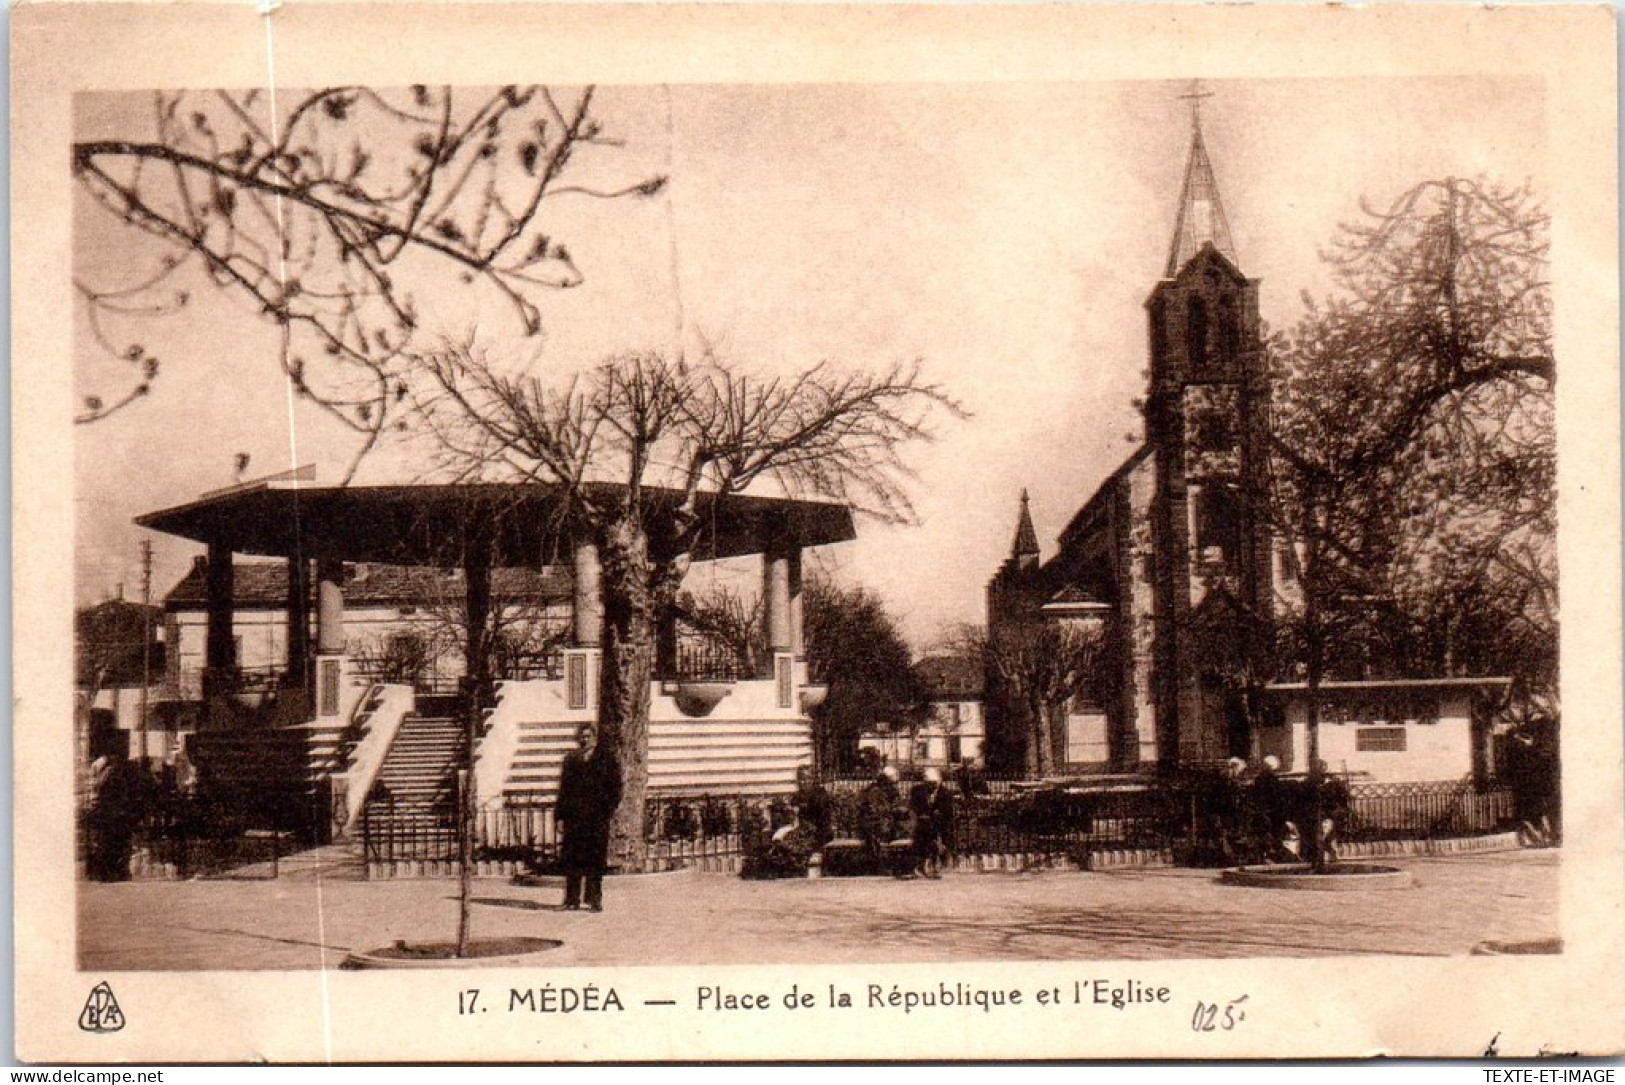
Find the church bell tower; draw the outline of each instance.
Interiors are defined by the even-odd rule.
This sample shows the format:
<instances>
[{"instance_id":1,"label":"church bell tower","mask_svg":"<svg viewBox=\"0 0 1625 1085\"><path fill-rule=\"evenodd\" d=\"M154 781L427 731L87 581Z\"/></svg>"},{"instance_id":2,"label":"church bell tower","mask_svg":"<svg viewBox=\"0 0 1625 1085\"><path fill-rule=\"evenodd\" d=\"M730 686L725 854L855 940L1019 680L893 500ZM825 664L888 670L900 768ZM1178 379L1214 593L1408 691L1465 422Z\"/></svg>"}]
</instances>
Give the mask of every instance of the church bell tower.
<instances>
[{"instance_id":1,"label":"church bell tower","mask_svg":"<svg viewBox=\"0 0 1625 1085\"><path fill-rule=\"evenodd\" d=\"M1147 441L1154 455L1156 487L1151 512L1156 638L1153 681L1159 751L1165 763L1215 760L1245 752L1246 726L1227 699L1223 677L1243 666L1251 654L1262 650L1272 599L1265 463L1269 425L1270 384L1258 313L1258 283L1240 270L1200 123L1199 95L1193 95L1191 144L1167 264L1148 300L1150 379L1145 409Z\"/></svg>"}]
</instances>

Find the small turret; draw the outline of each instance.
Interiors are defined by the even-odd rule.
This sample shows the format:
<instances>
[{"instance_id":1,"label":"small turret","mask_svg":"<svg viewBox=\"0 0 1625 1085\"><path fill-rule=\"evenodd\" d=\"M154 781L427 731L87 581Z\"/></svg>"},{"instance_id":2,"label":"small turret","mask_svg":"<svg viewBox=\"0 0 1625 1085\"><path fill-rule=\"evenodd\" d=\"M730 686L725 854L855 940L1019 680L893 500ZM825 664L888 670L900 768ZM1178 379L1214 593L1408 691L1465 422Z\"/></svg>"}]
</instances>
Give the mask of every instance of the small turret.
<instances>
[{"instance_id":1,"label":"small turret","mask_svg":"<svg viewBox=\"0 0 1625 1085\"><path fill-rule=\"evenodd\" d=\"M1020 500L1020 511L1017 528L1012 546L1011 559L1017 566L1025 568L1037 565L1040 557L1040 550L1030 513L1030 504L1028 491L1024 488Z\"/></svg>"}]
</instances>

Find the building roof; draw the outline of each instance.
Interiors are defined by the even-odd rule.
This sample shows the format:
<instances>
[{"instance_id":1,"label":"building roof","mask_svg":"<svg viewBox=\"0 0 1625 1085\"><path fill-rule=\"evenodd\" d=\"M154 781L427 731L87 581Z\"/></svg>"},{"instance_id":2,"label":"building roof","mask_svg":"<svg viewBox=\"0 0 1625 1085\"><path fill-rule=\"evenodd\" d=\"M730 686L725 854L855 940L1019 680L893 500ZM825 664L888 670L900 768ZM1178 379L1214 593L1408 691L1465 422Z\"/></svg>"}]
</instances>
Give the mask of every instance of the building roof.
<instances>
[{"instance_id":1,"label":"building roof","mask_svg":"<svg viewBox=\"0 0 1625 1085\"><path fill-rule=\"evenodd\" d=\"M933 700L969 700L980 699L983 693L984 675L980 662L971 657L954 655L926 657L914 665L915 673L925 687L928 697Z\"/></svg>"},{"instance_id":2,"label":"building roof","mask_svg":"<svg viewBox=\"0 0 1625 1085\"><path fill-rule=\"evenodd\" d=\"M1237 259L1210 160L1205 148L1198 114L1193 112L1192 142L1181 192L1174 233L1163 278L1172 279L1205 245L1210 244L1234 265Z\"/></svg>"},{"instance_id":3,"label":"building roof","mask_svg":"<svg viewBox=\"0 0 1625 1085\"><path fill-rule=\"evenodd\" d=\"M1076 584L1068 584L1046 600L1040 609L1045 612L1054 613L1085 612L1110 610L1112 604L1087 587Z\"/></svg>"},{"instance_id":4,"label":"building roof","mask_svg":"<svg viewBox=\"0 0 1625 1085\"><path fill-rule=\"evenodd\" d=\"M462 605L465 590L460 571L423 566L402 566L359 563L345 565L344 599L345 607ZM570 599L572 587L570 576L561 569L500 568L492 570L492 594L494 601L537 604ZM243 561L233 563L233 606L237 609L281 609L286 606L288 583L286 562ZM167 610L202 610L206 605L206 561L200 557L163 600Z\"/></svg>"},{"instance_id":5,"label":"building roof","mask_svg":"<svg viewBox=\"0 0 1625 1085\"><path fill-rule=\"evenodd\" d=\"M493 543L495 566L537 566L562 561L573 551L572 499L563 487L540 484L479 484L348 487L315 485L302 479L274 479L241 486L136 518L140 526L247 554L284 557L296 555L388 564L446 566L456 563L472 523ZM701 494L697 505L702 531L692 556L700 560L756 554L775 544L809 547L855 539L852 512L844 505L758 496ZM590 482L582 487L594 500L607 503L625 493L625 486ZM675 507L681 497L677 491L650 487L643 492L653 507Z\"/></svg>"},{"instance_id":6,"label":"building roof","mask_svg":"<svg viewBox=\"0 0 1625 1085\"><path fill-rule=\"evenodd\" d=\"M1061 549L1066 549L1072 539L1089 526L1105 507L1110 496L1116 492L1117 487L1132 471L1152 454L1154 448L1148 443L1143 443L1101 483L1063 529L1059 538Z\"/></svg>"}]
</instances>

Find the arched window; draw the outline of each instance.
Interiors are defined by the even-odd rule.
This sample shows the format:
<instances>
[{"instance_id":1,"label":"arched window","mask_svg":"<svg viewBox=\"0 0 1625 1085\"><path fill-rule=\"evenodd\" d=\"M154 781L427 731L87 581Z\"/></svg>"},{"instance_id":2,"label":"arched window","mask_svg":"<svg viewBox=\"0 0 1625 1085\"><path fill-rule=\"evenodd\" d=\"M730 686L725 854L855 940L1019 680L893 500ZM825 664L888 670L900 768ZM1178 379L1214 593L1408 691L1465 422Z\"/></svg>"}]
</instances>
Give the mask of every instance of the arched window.
<instances>
[{"instance_id":1,"label":"arched window","mask_svg":"<svg viewBox=\"0 0 1625 1085\"><path fill-rule=\"evenodd\" d=\"M1207 341L1208 327L1206 305L1199 296L1192 296L1188 299L1186 336L1189 367L1192 372L1198 372L1205 368L1207 363Z\"/></svg>"},{"instance_id":2,"label":"arched window","mask_svg":"<svg viewBox=\"0 0 1625 1085\"><path fill-rule=\"evenodd\" d=\"M1153 302L1149 312L1150 320L1151 354L1153 364L1160 373L1167 362L1167 332L1166 325L1167 315L1166 308L1160 297Z\"/></svg>"},{"instance_id":3,"label":"arched window","mask_svg":"<svg viewBox=\"0 0 1625 1085\"><path fill-rule=\"evenodd\" d=\"M1241 350L1241 322L1235 296L1226 294L1220 301L1219 320L1219 347L1221 364L1229 365L1235 362Z\"/></svg>"},{"instance_id":4,"label":"arched window","mask_svg":"<svg viewBox=\"0 0 1625 1085\"><path fill-rule=\"evenodd\" d=\"M1239 551L1241 529L1239 501L1234 489L1223 485L1204 486L1197 492L1196 517L1196 548L1205 559L1210 551L1217 551L1212 556L1223 562L1231 561Z\"/></svg>"}]
</instances>

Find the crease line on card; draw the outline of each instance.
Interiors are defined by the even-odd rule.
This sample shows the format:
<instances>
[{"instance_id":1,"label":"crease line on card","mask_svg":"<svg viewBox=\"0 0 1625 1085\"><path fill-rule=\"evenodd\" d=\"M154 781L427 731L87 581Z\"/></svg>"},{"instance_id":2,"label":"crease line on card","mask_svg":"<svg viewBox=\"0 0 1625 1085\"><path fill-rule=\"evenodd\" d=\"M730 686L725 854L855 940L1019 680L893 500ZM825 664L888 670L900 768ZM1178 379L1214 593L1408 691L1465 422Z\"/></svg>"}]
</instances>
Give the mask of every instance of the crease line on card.
<instances>
[{"instance_id":1,"label":"crease line on card","mask_svg":"<svg viewBox=\"0 0 1625 1085\"><path fill-rule=\"evenodd\" d=\"M332 1022L325 922L324 878L319 867L315 872L317 940L320 965L318 972L321 996L321 1028L325 1063L333 1065ZM273 15L280 6L280 0L258 0L257 8L264 28L266 59L266 81L273 151L281 142L277 96ZM282 325L281 347L287 412L289 474L297 479L299 466L295 386L289 363L291 325L285 321ZM283 197L279 192L274 199L279 244L278 261L279 286L286 295L288 277L288 240ZM296 567L304 567L305 558L300 527L300 494L296 483L292 493L291 508L294 521L293 540L293 557Z\"/></svg>"},{"instance_id":2,"label":"crease line on card","mask_svg":"<svg viewBox=\"0 0 1625 1085\"><path fill-rule=\"evenodd\" d=\"M664 176L666 180L662 188L668 235L668 266L673 299L673 358L681 358L684 352L687 325L680 269L680 257L677 222L671 180L675 175L675 160L676 146L674 109L671 85L664 82L661 86L664 104L665 136Z\"/></svg>"}]
</instances>

